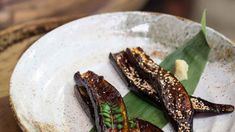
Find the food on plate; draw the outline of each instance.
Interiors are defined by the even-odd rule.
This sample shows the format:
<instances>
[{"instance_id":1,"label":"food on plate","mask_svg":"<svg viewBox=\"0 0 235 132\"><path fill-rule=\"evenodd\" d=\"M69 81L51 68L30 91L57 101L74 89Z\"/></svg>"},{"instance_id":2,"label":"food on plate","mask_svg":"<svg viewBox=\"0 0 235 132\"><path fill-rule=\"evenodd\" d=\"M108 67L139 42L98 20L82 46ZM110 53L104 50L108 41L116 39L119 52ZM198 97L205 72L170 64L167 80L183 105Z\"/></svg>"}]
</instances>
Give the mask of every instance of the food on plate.
<instances>
[{"instance_id":1,"label":"food on plate","mask_svg":"<svg viewBox=\"0 0 235 132\"><path fill-rule=\"evenodd\" d=\"M146 55L142 49L138 47L138 48L127 49L126 51L122 51L118 53L114 54L110 54L110 58L111 62L117 71L121 76L130 89L142 97L165 110L168 116L174 127L178 131L192 131L192 118L194 115L194 113L213 113L217 114L224 113L228 113L233 111L234 107L231 105L215 104L202 99L197 97L189 96L181 83L170 73L162 68L158 65L147 55Z\"/></svg>"},{"instance_id":2,"label":"food on plate","mask_svg":"<svg viewBox=\"0 0 235 132\"><path fill-rule=\"evenodd\" d=\"M127 58L126 53L125 51L121 51L121 52L113 54L110 54L110 58L111 62L116 70L124 81L132 91L151 102L152 103L158 106L161 106L160 101L158 97L157 92L146 80L147 79L142 78L136 70L129 62ZM198 97L190 96L190 99L194 109L195 113L195 114L200 113L211 113L216 114L229 113L233 111L234 107L230 105L216 104L205 100Z\"/></svg>"},{"instance_id":3,"label":"food on plate","mask_svg":"<svg viewBox=\"0 0 235 132\"><path fill-rule=\"evenodd\" d=\"M95 123L97 130L97 131L101 132L108 131L120 131L125 132L129 131L133 132L146 131L151 131L162 132L162 130L150 123L146 121L139 119L128 120L126 108L122 98L119 92L109 83L101 76L99 76L93 72L92 71L88 71L88 72L81 74L78 72L74 75L75 83L76 81L75 89L75 93L78 99L86 113Z\"/></svg>"},{"instance_id":4,"label":"food on plate","mask_svg":"<svg viewBox=\"0 0 235 132\"><path fill-rule=\"evenodd\" d=\"M167 71L162 68L151 60L143 51L142 49L138 47L139 48L133 48L131 49L127 48L126 51L127 57L130 63L135 66L136 70L138 71L139 75L146 79L148 83L152 86L153 89L155 89L159 99L162 108L165 112L173 126L176 131L192 131L193 115L194 114L193 107L191 103L190 98L183 86L178 80ZM151 92L148 93L151 94Z\"/></svg>"},{"instance_id":5,"label":"food on plate","mask_svg":"<svg viewBox=\"0 0 235 132\"><path fill-rule=\"evenodd\" d=\"M87 72L83 74L77 73L76 73L74 77L78 88L80 88L81 93L83 92L88 94L88 96L86 96L86 103L90 101L92 105L88 105L91 109L92 107L94 112L90 112L94 114L97 131L101 132L102 131L119 130L124 131L122 132L128 131L129 127L128 126L128 120L125 106L121 96L117 90L110 84L106 81L104 80L102 76L99 76L90 71Z\"/></svg>"},{"instance_id":6,"label":"food on plate","mask_svg":"<svg viewBox=\"0 0 235 132\"><path fill-rule=\"evenodd\" d=\"M162 130L151 123L147 121L140 119L136 118L131 121L129 121L130 126L131 128L130 127L130 132L163 132Z\"/></svg>"},{"instance_id":7,"label":"food on plate","mask_svg":"<svg viewBox=\"0 0 235 132\"><path fill-rule=\"evenodd\" d=\"M186 61L185 60L181 60L179 59L175 61L175 73L174 76L180 81L189 79L188 78L188 73L187 75L188 69L188 65Z\"/></svg>"},{"instance_id":8,"label":"food on plate","mask_svg":"<svg viewBox=\"0 0 235 132\"><path fill-rule=\"evenodd\" d=\"M121 77L129 88L136 93L141 97L146 99L152 103L157 105L160 106L161 104L161 103L157 94L157 92L146 80L142 78L136 70L129 62L127 58L126 53L125 51L122 51L118 53L112 54L111 52L109 56L112 64Z\"/></svg>"},{"instance_id":9,"label":"food on plate","mask_svg":"<svg viewBox=\"0 0 235 132\"><path fill-rule=\"evenodd\" d=\"M194 109L197 115L197 113L206 113L219 114L230 113L234 111L234 106L230 105L222 104L218 104L207 101L199 97L195 97L191 96L191 99L190 99Z\"/></svg>"}]
</instances>

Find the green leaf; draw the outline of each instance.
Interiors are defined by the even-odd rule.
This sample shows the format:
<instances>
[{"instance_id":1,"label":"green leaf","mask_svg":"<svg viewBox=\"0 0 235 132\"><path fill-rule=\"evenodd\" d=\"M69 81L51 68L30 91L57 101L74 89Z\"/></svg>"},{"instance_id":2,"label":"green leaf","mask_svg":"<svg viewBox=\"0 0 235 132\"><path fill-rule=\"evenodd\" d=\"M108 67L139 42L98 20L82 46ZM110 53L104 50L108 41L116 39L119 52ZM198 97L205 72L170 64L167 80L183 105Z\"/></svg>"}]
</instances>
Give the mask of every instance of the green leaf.
<instances>
[{"instance_id":1,"label":"green leaf","mask_svg":"<svg viewBox=\"0 0 235 132\"><path fill-rule=\"evenodd\" d=\"M123 117L122 116L118 118L117 117L116 122L122 122L123 121Z\"/></svg>"},{"instance_id":2,"label":"green leaf","mask_svg":"<svg viewBox=\"0 0 235 132\"><path fill-rule=\"evenodd\" d=\"M104 117L110 118L111 116L107 113L100 113L100 115L102 115Z\"/></svg>"},{"instance_id":3,"label":"green leaf","mask_svg":"<svg viewBox=\"0 0 235 132\"><path fill-rule=\"evenodd\" d=\"M134 120L130 120L128 121L130 128L135 128L136 126L136 122Z\"/></svg>"},{"instance_id":4,"label":"green leaf","mask_svg":"<svg viewBox=\"0 0 235 132\"><path fill-rule=\"evenodd\" d=\"M101 105L102 110L106 111L110 111L110 106L106 103Z\"/></svg>"},{"instance_id":5,"label":"green leaf","mask_svg":"<svg viewBox=\"0 0 235 132\"><path fill-rule=\"evenodd\" d=\"M183 46L179 48L172 53L164 59L164 60L160 65L166 69L173 73L174 69L175 60L177 59L181 59L186 61L189 66L188 75L188 80L186 80L182 81L182 83L185 87L189 94L193 94L193 92L197 85L200 79L201 75L202 74L208 59L208 56L210 49L207 42L204 34L203 31L200 31L195 37L190 40Z\"/></svg>"},{"instance_id":6,"label":"green leaf","mask_svg":"<svg viewBox=\"0 0 235 132\"><path fill-rule=\"evenodd\" d=\"M206 37L207 34L206 31L206 8L203 12L203 14L201 20L201 29Z\"/></svg>"},{"instance_id":7,"label":"green leaf","mask_svg":"<svg viewBox=\"0 0 235 132\"><path fill-rule=\"evenodd\" d=\"M111 122L111 119L109 118L104 118L104 122Z\"/></svg>"},{"instance_id":8,"label":"green leaf","mask_svg":"<svg viewBox=\"0 0 235 132\"><path fill-rule=\"evenodd\" d=\"M110 122L104 122L104 123L107 128L111 128L112 126Z\"/></svg>"},{"instance_id":9,"label":"green leaf","mask_svg":"<svg viewBox=\"0 0 235 132\"><path fill-rule=\"evenodd\" d=\"M122 117L122 115L121 114L117 114L113 116L117 119Z\"/></svg>"},{"instance_id":10,"label":"green leaf","mask_svg":"<svg viewBox=\"0 0 235 132\"><path fill-rule=\"evenodd\" d=\"M164 117L164 113L162 111L151 104L142 99L138 96L132 92L129 92L124 98L124 102L125 102L128 113L128 115L129 119L138 117L142 119L153 123L159 127L164 127L167 122L166 118Z\"/></svg>"},{"instance_id":11,"label":"green leaf","mask_svg":"<svg viewBox=\"0 0 235 132\"><path fill-rule=\"evenodd\" d=\"M188 75L188 80L186 80L182 81L182 83L185 87L187 91L189 94L193 94L193 93L196 88L208 60L208 57L210 50L209 46L206 40L206 11L204 11L203 14L201 23L202 25L201 31L190 40L187 42L182 46L178 48L172 53L165 58L160 65L165 69L168 70L173 73L176 58L177 59L182 59L186 61L189 66ZM128 113L129 119L138 117L147 121L148 121L161 128L165 126L168 122L164 115L164 114L161 110L145 101L138 96L133 93L134 92L129 92L124 98L124 102L125 102Z\"/></svg>"},{"instance_id":12,"label":"green leaf","mask_svg":"<svg viewBox=\"0 0 235 132\"><path fill-rule=\"evenodd\" d=\"M120 107L115 107L113 108L112 109L112 113L114 114L121 113L121 111Z\"/></svg>"},{"instance_id":13,"label":"green leaf","mask_svg":"<svg viewBox=\"0 0 235 132\"><path fill-rule=\"evenodd\" d=\"M164 68L172 72L173 73L176 58L177 59L182 59L186 61L188 63L189 67L188 76L188 80L186 80L182 81L182 83L185 87L189 94L193 94L194 91L199 81L208 60L208 56L210 51L205 35L203 31L200 31L197 35L187 42L182 46L177 49L172 53L166 57L160 65ZM164 115L164 114L161 110L146 102L131 92L129 92L124 98L124 99L130 119L131 118L137 117L148 121L160 127L164 127L168 121L167 120Z\"/></svg>"},{"instance_id":14,"label":"green leaf","mask_svg":"<svg viewBox=\"0 0 235 132\"><path fill-rule=\"evenodd\" d=\"M88 132L97 132L96 127L94 127Z\"/></svg>"},{"instance_id":15,"label":"green leaf","mask_svg":"<svg viewBox=\"0 0 235 132\"><path fill-rule=\"evenodd\" d=\"M119 130L123 128L123 125L122 124L118 124L117 127Z\"/></svg>"},{"instance_id":16,"label":"green leaf","mask_svg":"<svg viewBox=\"0 0 235 132\"><path fill-rule=\"evenodd\" d=\"M113 114L120 113L121 113L121 109L116 109L112 111Z\"/></svg>"}]
</instances>

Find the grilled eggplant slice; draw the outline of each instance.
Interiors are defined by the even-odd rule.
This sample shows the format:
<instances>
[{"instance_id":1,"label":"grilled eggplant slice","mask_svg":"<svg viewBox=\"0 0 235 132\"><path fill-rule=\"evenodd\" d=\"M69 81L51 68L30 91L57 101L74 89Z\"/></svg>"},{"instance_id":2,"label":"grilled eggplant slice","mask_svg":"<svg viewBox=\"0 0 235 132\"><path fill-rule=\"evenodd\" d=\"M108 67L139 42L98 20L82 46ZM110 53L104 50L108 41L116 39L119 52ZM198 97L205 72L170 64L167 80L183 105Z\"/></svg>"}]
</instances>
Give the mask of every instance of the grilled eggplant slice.
<instances>
[{"instance_id":1,"label":"grilled eggplant slice","mask_svg":"<svg viewBox=\"0 0 235 132\"><path fill-rule=\"evenodd\" d=\"M74 91L78 101L81 105L86 114L89 118L92 123L95 123L94 120L95 122L95 118L94 109L92 105L91 101L87 92L85 88L85 87L80 85L80 86L76 84L74 88Z\"/></svg>"},{"instance_id":2,"label":"grilled eggplant slice","mask_svg":"<svg viewBox=\"0 0 235 132\"><path fill-rule=\"evenodd\" d=\"M150 123L141 119L135 118L137 119L131 120L129 121L130 127L130 132L163 132L161 129Z\"/></svg>"},{"instance_id":3,"label":"grilled eggplant slice","mask_svg":"<svg viewBox=\"0 0 235 132\"><path fill-rule=\"evenodd\" d=\"M225 104L216 104L205 100L200 98L201 97L195 97L191 96L190 100L191 100L193 107L195 111L195 113L203 113L218 114L230 113L234 111L234 106Z\"/></svg>"},{"instance_id":4,"label":"grilled eggplant slice","mask_svg":"<svg viewBox=\"0 0 235 132\"><path fill-rule=\"evenodd\" d=\"M147 55L144 52L140 47L136 48L128 49L126 51L128 60L129 60L132 65L134 65L139 74L149 81L149 82L157 92L161 103L162 101L162 106L166 112L170 120L176 131L192 131L192 128L194 112L193 107L191 103L190 97L182 84L169 72L165 70L158 65Z\"/></svg>"},{"instance_id":5,"label":"grilled eggplant slice","mask_svg":"<svg viewBox=\"0 0 235 132\"><path fill-rule=\"evenodd\" d=\"M94 73L90 71L89 71L81 75L78 71L74 76L74 80L75 79L77 85L85 87L85 91L86 91L93 107L95 120L96 127L98 132L111 131L118 131L127 132L129 131L127 114L126 111L125 105L120 94L119 93L113 86L106 81L104 80L102 76L99 76Z\"/></svg>"},{"instance_id":6,"label":"grilled eggplant slice","mask_svg":"<svg viewBox=\"0 0 235 132\"><path fill-rule=\"evenodd\" d=\"M134 67L130 64L125 51L122 51L114 54L110 53L109 57L111 61L111 62L115 69L119 74L128 87L138 95L146 99L151 103L156 105L157 107L161 106L160 101L158 97L157 92L146 80L141 77ZM203 113L218 114L229 113L234 111L234 107L232 105L218 104L213 103L205 100L198 97L190 96L190 98L195 114Z\"/></svg>"},{"instance_id":7,"label":"grilled eggplant slice","mask_svg":"<svg viewBox=\"0 0 235 132\"><path fill-rule=\"evenodd\" d=\"M131 66L131 65L127 59L126 54L124 51L122 51L116 54L112 54L110 53L109 57L111 61L112 64L121 77L129 88L141 97L143 97L149 101L150 102L159 106L161 105L159 98L156 91L146 80L142 78L133 66Z\"/></svg>"},{"instance_id":8,"label":"grilled eggplant slice","mask_svg":"<svg viewBox=\"0 0 235 132\"><path fill-rule=\"evenodd\" d=\"M193 117L194 111L191 103L190 98L183 86L175 77L170 75L167 71L162 68L154 63L150 58L143 53L142 49L138 48L135 48L131 49L126 49L127 57L131 65L135 67L140 76L144 78L157 92L156 92L159 99L161 103L160 104L163 109L167 114L167 115L175 130L179 132L184 131L188 131L188 132L192 131L192 127Z\"/></svg>"},{"instance_id":9,"label":"grilled eggplant slice","mask_svg":"<svg viewBox=\"0 0 235 132\"><path fill-rule=\"evenodd\" d=\"M81 103L84 110L85 108L86 113L90 118L91 120L95 121L97 128L98 131L117 131L144 132L162 132L162 130L161 129L146 121L137 118L134 120L127 122L127 114L124 102L123 101L121 96L117 90L110 84L101 77L90 71L89 71L81 75L78 71L74 76L76 83L75 88L75 92L77 98L78 98L80 105ZM99 113L97 111L100 109ZM126 125L126 127L123 126ZM88 90L91 89L90 91Z\"/></svg>"}]
</instances>

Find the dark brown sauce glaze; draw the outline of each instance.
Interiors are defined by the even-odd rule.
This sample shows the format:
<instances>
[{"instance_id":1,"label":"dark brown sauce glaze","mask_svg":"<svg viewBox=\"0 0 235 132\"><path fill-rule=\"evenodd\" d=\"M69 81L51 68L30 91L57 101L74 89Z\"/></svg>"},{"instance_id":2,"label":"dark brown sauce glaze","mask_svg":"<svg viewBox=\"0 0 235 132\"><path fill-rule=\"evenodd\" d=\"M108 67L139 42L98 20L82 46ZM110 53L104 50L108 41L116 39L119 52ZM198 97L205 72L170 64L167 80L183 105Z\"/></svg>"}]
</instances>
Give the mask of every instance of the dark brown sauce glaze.
<instances>
[{"instance_id":1,"label":"dark brown sauce glaze","mask_svg":"<svg viewBox=\"0 0 235 132\"><path fill-rule=\"evenodd\" d=\"M134 92L141 97L143 97L152 103L158 105L156 106L161 106L160 101L156 91L145 79L141 78L139 74L133 66L131 66L131 65L127 59L126 55L127 54L123 51L116 54L112 54L110 53L109 57L111 61L111 62L115 69L119 74L129 88Z\"/></svg>"},{"instance_id":2,"label":"dark brown sauce glaze","mask_svg":"<svg viewBox=\"0 0 235 132\"><path fill-rule=\"evenodd\" d=\"M91 101L85 88L86 87L75 85L74 90L76 96L78 101L82 107L86 114L89 118L92 123L94 123L95 116L94 111L94 109L92 105Z\"/></svg>"},{"instance_id":3,"label":"dark brown sauce glaze","mask_svg":"<svg viewBox=\"0 0 235 132\"><path fill-rule=\"evenodd\" d=\"M81 75L78 71L74 76L74 80L75 79L77 85L85 87L85 91L88 93L88 97L90 98L91 103L93 107L89 108L93 108L95 120L96 127L98 132L110 131L114 132L115 131L128 132L129 130L128 124L128 120L125 106L122 98L118 91L110 84L106 81L104 80L102 76L99 76L94 73L90 71L89 71ZM111 124L113 125L109 127L104 123L105 118L106 117L101 114L102 112L102 105L106 103L112 105L114 105L120 108L120 113L122 117L121 128L113 127L116 124ZM90 101L85 98L84 96L85 102ZM113 117L112 120L114 120Z\"/></svg>"},{"instance_id":4,"label":"dark brown sauce glaze","mask_svg":"<svg viewBox=\"0 0 235 132\"><path fill-rule=\"evenodd\" d=\"M230 113L234 111L234 106L225 104L218 104L210 102L198 97L195 97L191 96L191 99L190 99L192 103L195 113L195 114L200 113L208 113L218 115L216 114L221 114Z\"/></svg>"},{"instance_id":5,"label":"dark brown sauce glaze","mask_svg":"<svg viewBox=\"0 0 235 132\"><path fill-rule=\"evenodd\" d=\"M146 80L141 77L135 68L130 64L125 51L124 51L119 52L114 54L110 53L109 57L111 62L115 69L119 74L128 87L138 95L146 99L152 103L159 107L160 106L160 101L158 97L157 92ZM220 114L229 113L234 111L234 106L230 105L222 104L216 104L205 100L198 97L190 96L190 98L195 114L205 113L216 114ZM143 83L135 83L136 80L141 80L139 81ZM155 91L153 92L150 90L148 89L151 89Z\"/></svg>"},{"instance_id":6,"label":"dark brown sauce glaze","mask_svg":"<svg viewBox=\"0 0 235 132\"><path fill-rule=\"evenodd\" d=\"M164 132L162 130L151 123L148 122L141 119L136 118L135 120L136 126L135 128L131 128L130 131L133 132Z\"/></svg>"},{"instance_id":7,"label":"dark brown sauce glaze","mask_svg":"<svg viewBox=\"0 0 235 132\"><path fill-rule=\"evenodd\" d=\"M115 54L110 54L110 58L111 62L124 81L128 86L129 88L139 95L149 100L153 103L159 106L160 102L161 102L159 98L160 97L151 97L154 96L159 96L156 91L158 91L159 90L155 89L154 88L155 92L147 92L148 91L152 91L148 88L153 88L153 82L157 83L155 82L161 83L160 80L157 81L152 79L155 76L152 72L158 69L162 70L163 78L162 80L164 80L164 75L169 74L166 70L165 72L160 66L154 64L155 68L151 66L153 62L150 58L150 57L145 54L142 49L138 48L134 49L136 50L138 56L132 55L130 48L129 51L131 54L131 58L127 56L127 52L123 51L120 52ZM192 103L191 106L191 117L189 118L188 118L190 123L190 120L192 123L192 118L194 112L197 113L208 113L219 114L232 112L235 108L231 105L229 105L217 104L209 102L200 98L195 97L191 96L187 96L185 97L189 97L190 102ZM147 81L149 86L146 87L146 82L144 86L143 87L143 83L135 83L136 80L141 80L141 82ZM175 129L178 131L181 131L181 127L180 129L178 124L172 126L177 127L179 127ZM146 68L144 72L140 70L137 71L138 65L139 67L140 68ZM171 77L166 76L168 80L166 81L172 81ZM182 115L182 112L177 111L176 115ZM132 64L128 61L134 59L132 58L136 59ZM192 131L192 125L189 125L190 129L189 131ZM184 104L186 98L182 98ZM182 126L188 128L188 126L184 124ZM161 76L157 74L159 80ZM140 75L139 75L139 71L141 75L141 71L142 73L141 77ZM156 84L155 87L160 87ZM145 59L145 63L140 63L144 61ZM138 74L138 75L131 75L133 74ZM173 79L175 79L173 75L169 75L173 76ZM176 83L179 80L175 80ZM150 60L152 62L147 62ZM140 66L141 64L143 66L141 67ZM152 82L151 84L151 81L148 80L152 80ZM187 128L185 131L188 131Z\"/></svg>"},{"instance_id":8,"label":"dark brown sauce glaze","mask_svg":"<svg viewBox=\"0 0 235 132\"><path fill-rule=\"evenodd\" d=\"M99 76L90 71L87 72L88 72L83 74L83 75L80 75L79 71L78 73L76 73L74 78L76 82L75 91L76 96L83 109L85 110L86 114L91 118L91 120L96 120L96 116L95 115L97 112L95 112L96 110L94 109L92 99L91 99L87 89L86 89L86 85L83 85L83 81L86 80L86 78L83 78L84 80L82 80L82 77L85 76L86 74L93 74L92 76L88 76L88 77L91 81L93 75L93 79L94 79L98 77L99 78ZM135 126L134 127L128 127L125 131L130 131L130 132L164 132L161 129L146 121L137 118L134 120L135 121ZM103 95L103 92L102 92L102 96L105 96L105 97L98 97L103 100L102 102L104 103L110 102L108 100L116 101L114 98L118 98L118 100L120 100L119 97L121 97L119 93L118 94L116 92L119 92L110 84L101 77L101 78L102 81L97 81L97 83L106 83L106 85L105 86L108 85L107 87L104 87L105 89L108 89L109 91L114 91L115 94L111 94L112 95L112 97L108 97L108 100L106 100L107 98L105 98L106 96L109 96L110 94L107 95ZM112 132L121 131L121 132L124 132L124 130L123 129L110 129L111 128L102 130L102 129L98 131L112 131ZM93 86L93 87L100 87L103 86L103 85L100 84L98 85L96 84L88 86ZM125 105L121 98L121 102L124 107L125 108ZM126 109L122 109L122 111L123 113L126 113ZM128 123L128 126L130 125L130 123ZM127 115L125 114L126 117L127 118ZM100 108L96 106L97 108ZM96 86L93 85L96 85ZM110 93L110 92L107 92ZM114 102L111 102L114 103ZM100 124L97 124L100 125ZM105 127L105 126L102 126Z\"/></svg>"},{"instance_id":9,"label":"dark brown sauce glaze","mask_svg":"<svg viewBox=\"0 0 235 132\"><path fill-rule=\"evenodd\" d=\"M173 76L170 75L170 73L154 63L148 56L143 53L142 49L138 48L134 48L132 49L127 49L126 51L128 60L132 66L135 66L135 68L138 72L140 76L144 78L157 92L157 96L161 102L161 106L163 109L167 114L169 119L173 126L176 131L188 131L188 132L192 131L192 129L193 113L194 113L192 105L190 101L190 98L180 82Z\"/></svg>"}]
</instances>

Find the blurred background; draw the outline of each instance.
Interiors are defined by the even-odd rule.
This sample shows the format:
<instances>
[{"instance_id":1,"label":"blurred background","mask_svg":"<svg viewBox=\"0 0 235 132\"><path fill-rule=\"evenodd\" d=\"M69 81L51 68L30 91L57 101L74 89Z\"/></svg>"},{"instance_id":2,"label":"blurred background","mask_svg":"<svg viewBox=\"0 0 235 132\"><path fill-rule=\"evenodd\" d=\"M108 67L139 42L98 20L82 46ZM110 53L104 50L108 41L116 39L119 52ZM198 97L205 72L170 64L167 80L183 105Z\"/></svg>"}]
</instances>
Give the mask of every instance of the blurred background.
<instances>
[{"instance_id":1,"label":"blurred background","mask_svg":"<svg viewBox=\"0 0 235 132\"><path fill-rule=\"evenodd\" d=\"M21 131L17 124L10 106L9 99L9 83L12 72L18 60L24 51L39 38L51 30L67 22L87 16L106 12L125 11L141 11L160 12L184 17L195 21L200 22L201 15L204 9L207 8L207 25L222 33L233 41L235 41L235 18L233 13L235 13L235 0L0 0L0 132L16 132Z\"/></svg>"},{"instance_id":2,"label":"blurred background","mask_svg":"<svg viewBox=\"0 0 235 132\"><path fill-rule=\"evenodd\" d=\"M136 10L146 11L161 12L167 13L184 17L197 21L200 19L202 11L206 8L208 11L208 25L218 30L230 38L235 38L235 18L233 14L235 11L235 0L131 0L131 2L127 0L0 0L0 28L1 30L12 25L42 18L45 18L55 16L81 15L88 15L105 12Z\"/></svg>"}]
</instances>

